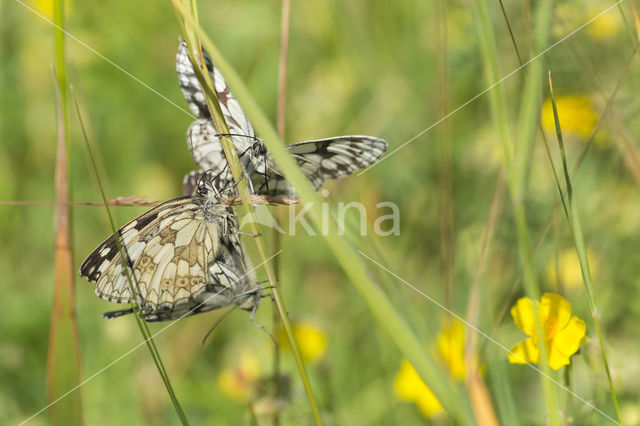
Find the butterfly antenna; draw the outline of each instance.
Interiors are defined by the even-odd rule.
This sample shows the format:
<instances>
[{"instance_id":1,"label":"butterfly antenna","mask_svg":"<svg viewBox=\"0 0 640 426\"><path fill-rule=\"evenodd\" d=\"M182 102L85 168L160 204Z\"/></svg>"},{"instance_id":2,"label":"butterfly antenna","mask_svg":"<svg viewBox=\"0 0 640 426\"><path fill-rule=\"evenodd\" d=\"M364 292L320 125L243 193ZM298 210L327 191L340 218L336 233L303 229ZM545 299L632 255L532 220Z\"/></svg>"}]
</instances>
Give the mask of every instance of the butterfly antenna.
<instances>
[{"instance_id":1,"label":"butterfly antenna","mask_svg":"<svg viewBox=\"0 0 640 426\"><path fill-rule=\"evenodd\" d=\"M212 174L212 170L214 169L208 169L199 174L199 178L196 184L196 187L200 187L204 183L208 182L213 189L216 193L217 194L219 194L217 187L213 184L214 180L221 174L219 173L213 177ZM209 178L209 176L212 176L212 177Z\"/></svg>"},{"instance_id":2,"label":"butterfly antenna","mask_svg":"<svg viewBox=\"0 0 640 426\"><path fill-rule=\"evenodd\" d=\"M219 198L226 191L224 190L219 190L217 186L213 183L222 175L222 173L226 172L228 168L228 164L226 164L224 168L219 172L217 174L213 175L213 169L209 169L204 172L201 177L203 178L206 176L211 176L208 180L209 183L216 193L216 194Z\"/></svg>"},{"instance_id":3,"label":"butterfly antenna","mask_svg":"<svg viewBox=\"0 0 640 426\"><path fill-rule=\"evenodd\" d=\"M232 308L228 310L214 322L212 326L205 335L202 340L201 345L202 343L203 347L207 339L211 334L224 319L233 311L234 311L237 306L233 306Z\"/></svg>"},{"instance_id":4,"label":"butterfly antenna","mask_svg":"<svg viewBox=\"0 0 640 426\"><path fill-rule=\"evenodd\" d=\"M223 195L226 192L228 192L237 187L237 186L245 177L244 172L243 170L242 175L238 180L233 182L225 188L219 191L219 195ZM225 167L216 177L218 176L228 168L228 163Z\"/></svg>"}]
</instances>

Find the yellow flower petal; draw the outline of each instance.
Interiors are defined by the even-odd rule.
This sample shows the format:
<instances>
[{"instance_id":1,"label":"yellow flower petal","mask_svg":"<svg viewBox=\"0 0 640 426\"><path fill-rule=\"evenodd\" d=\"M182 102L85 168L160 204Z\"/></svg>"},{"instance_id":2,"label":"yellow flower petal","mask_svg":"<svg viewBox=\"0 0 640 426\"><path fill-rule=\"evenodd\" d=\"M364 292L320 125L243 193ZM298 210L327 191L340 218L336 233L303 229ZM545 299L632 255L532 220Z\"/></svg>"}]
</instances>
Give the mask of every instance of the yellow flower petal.
<instances>
[{"instance_id":1,"label":"yellow flower petal","mask_svg":"<svg viewBox=\"0 0 640 426\"><path fill-rule=\"evenodd\" d=\"M534 336L537 335L536 328L536 324L532 300L528 298L524 297L519 299L511 309L511 314L517 327L530 336Z\"/></svg>"},{"instance_id":2,"label":"yellow flower petal","mask_svg":"<svg viewBox=\"0 0 640 426\"><path fill-rule=\"evenodd\" d=\"M616 35L621 25L619 15L611 13L606 13L601 15L586 28L586 32L592 37L596 39L606 39ZM597 14L595 12L588 17L591 19Z\"/></svg>"},{"instance_id":3,"label":"yellow flower petal","mask_svg":"<svg viewBox=\"0 0 640 426\"><path fill-rule=\"evenodd\" d=\"M239 357L234 368L226 368L220 372L217 378L217 383L222 393L231 399L238 401L242 401L246 400L253 386L254 382L258 379L260 372L259 360L252 353L246 352Z\"/></svg>"},{"instance_id":4,"label":"yellow flower petal","mask_svg":"<svg viewBox=\"0 0 640 426\"><path fill-rule=\"evenodd\" d=\"M304 361L312 363L320 360L324 356L328 344L326 334L317 326L308 322L300 322L294 326L294 335L297 343L298 343L301 355Z\"/></svg>"},{"instance_id":5,"label":"yellow flower petal","mask_svg":"<svg viewBox=\"0 0 640 426\"><path fill-rule=\"evenodd\" d=\"M584 139L588 138L595 127L598 120L598 114L593 107L589 98L585 96L560 96L556 98L556 104L561 128L564 132L571 133ZM556 133L553 110L551 100L547 99L544 104L542 109L541 116L542 125L546 131Z\"/></svg>"},{"instance_id":6,"label":"yellow flower petal","mask_svg":"<svg viewBox=\"0 0 640 426\"><path fill-rule=\"evenodd\" d=\"M517 327L528 333L531 337L515 346L509 355L509 362L521 364L526 362L539 363L539 342L544 342L546 350L548 363L554 370L570 363L570 357L579 350L580 345L589 340L585 338L586 328L585 322L575 316L571 317L572 309L571 304L560 295L545 292L542 296L540 303L538 303L539 315L544 335L541 340L537 334L535 327L535 318L533 318L533 303L528 298L522 298L512 307L511 312Z\"/></svg>"},{"instance_id":7,"label":"yellow flower petal","mask_svg":"<svg viewBox=\"0 0 640 426\"><path fill-rule=\"evenodd\" d=\"M539 349L537 343L531 338L529 338L524 341L519 343L511 349L508 355L508 359L510 363L516 364L535 363L539 363Z\"/></svg>"},{"instance_id":8,"label":"yellow flower petal","mask_svg":"<svg viewBox=\"0 0 640 426\"><path fill-rule=\"evenodd\" d=\"M49 19L53 19L54 4L54 0L36 0L33 4L34 8L40 13ZM67 15L71 9L71 0L65 0L64 7Z\"/></svg>"},{"instance_id":9,"label":"yellow flower petal","mask_svg":"<svg viewBox=\"0 0 640 426\"><path fill-rule=\"evenodd\" d=\"M224 395L233 400L238 401L242 401L246 400L248 393L248 388L240 383L235 372L229 369L225 369L219 373L217 380L217 384Z\"/></svg>"},{"instance_id":10,"label":"yellow flower petal","mask_svg":"<svg viewBox=\"0 0 640 426\"><path fill-rule=\"evenodd\" d=\"M554 370L570 363L570 357L577 352L584 339L586 331L586 326L584 321L575 316L570 319L566 327L561 330L557 334L549 344L549 355L548 360L549 364Z\"/></svg>"},{"instance_id":11,"label":"yellow flower petal","mask_svg":"<svg viewBox=\"0 0 640 426\"><path fill-rule=\"evenodd\" d=\"M415 370L408 360L403 359L399 370L394 379L394 391L399 398L406 401L413 401L418 392L420 387L424 384Z\"/></svg>"},{"instance_id":12,"label":"yellow flower petal","mask_svg":"<svg viewBox=\"0 0 640 426\"><path fill-rule=\"evenodd\" d=\"M420 411L425 417L430 418L444 411L443 407L435 396L428 387L424 392L419 395L415 401Z\"/></svg>"},{"instance_id":13,"label":"yellow flower petal","mask_svg":"<svg viewBox=\"0 0 640 426\"><path fill-rule=\"evenodd\" d=\"M325 354L328 343L327 335L321 328L307 321L301 321L293 325L293 333L301 355L305 362L313 363L319 361ZM282 348L290 350L289 341L283 329L281 329L281 333L278 337L278 342Z\"/></svg>"},{"instance_id":14,"label":"yellow flower petal","mask_svg":"<svg viewBox=\"0 0 640 426\"><path fill-rule=\"evenodd\" d=\"M408 402L415 402L423 415L430 418L436 414L443 411L443 408L433 393L422 380L413 366L405 359L403 359L401 366L394 380L394 391L399 398Z\"/></svg>"},{"instance_id":15,"label":"yellow flower petal","mask_svg":"<svg viewBox=\"0 0 640 426\"><path fill-rule=\"evenodd\" d=\"M567 290L582 288L583 284L583 278L579 260L575 248L564 250L550 260L546 268L546 278L552 286L559 286L561 283ZM599 265L599 257L593 251L588 251L587 256L592 277L598 275Z\"/></svg>"},{"instance_id":16,"label":"yellow flower petal","mask_svg":"<svg viewBox=\"0 0 640 426\"><path fill-rule=\"evenodd\" d=\"M562 329L566 326L570 319L572 310L570 303L560 295L549 293L544 293L542 296L540 306L540 320L542 324L545 338L543 339L546 341L551 339Z\"/></svg>"},{"instance_id":17,"label":"yellow flower petal","mask_svg":"<svg viewBox=\"0 0 640 426\"><path fill-rule=\"evenodd\" d=\"M461 380L465 378L466 374L466 368L464 356L465 334L465 327L460 321L456 320L446 321L442 332L438 335L437 342L438 352L449 368L452 376L456 379Z\"/></svg>"}]
</instances>

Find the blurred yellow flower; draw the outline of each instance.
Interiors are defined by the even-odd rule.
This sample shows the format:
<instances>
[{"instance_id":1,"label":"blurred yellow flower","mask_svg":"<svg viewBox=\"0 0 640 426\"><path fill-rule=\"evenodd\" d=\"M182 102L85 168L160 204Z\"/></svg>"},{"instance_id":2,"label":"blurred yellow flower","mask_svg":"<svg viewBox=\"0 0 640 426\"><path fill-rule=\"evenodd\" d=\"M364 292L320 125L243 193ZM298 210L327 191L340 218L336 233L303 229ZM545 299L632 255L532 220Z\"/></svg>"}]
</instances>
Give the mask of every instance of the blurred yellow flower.
<instances>
[{"instance_id":1,"label":"blurred yellow flower","mask_svg":"<svg viewBox=\"0 0 640 426\"><path fill-rule=\"evenodd\" d=\"M394 380L394 393L401 399L410 402L415 402L420 411L425 417L430 418L439 413L443 412L443 408L429 387L424 383L415 369L406 359L403 359L401 366Z\"/></svg>"},{"instance_id":2,"label":"blurred yellow flower","mask_svg":"<svg viewBox=\"0 0 640 426\"><path fill-rule=\"evenodd\" d=\"M49 19L53 19L54 0L36 0L33 6L37 11L45 17ZM64 5L66 13L71 9L71 0L65 0Z\"/></svg>"},{"instance_id":3,"label":"blurred yellow flower","mask_svg":"<svg viewBox=\"0 0 640 426\"><path fill-rule=\"evenodd\" d=\"M568 289L573 289L582 287L583 281L579 259L575 249L566 249L550 260L546 268L546 276L547 280L550 284L557 285L561 284ZM590 270L592 277L595 277L599 268L599 261L597 256L593 253L589 251L587 255Z\"/></svg>"},{"instance_id":4,"label":"blurred yellow flower","mask_svg":"<svg viewBox=\"0 0 640 426\"><path fill-rule=\"evenodd\" d=\"M399 398L416 404L424 416L429 418L443 411L442 406L429 388L422 380L412 365L404 358L394 381L394 391ZM442 331L438 334L436 343L438 354L447 366L453 378L457 380L463 380L466 376L466 370L464 356L465 334L465 325L457 319L449 318L444 321Z\"/></svg>"},{"instance_id":5,"label":"blurred yellow flower","mask_svg":"<svg viewBox=\"0 0 640 426\"><path fill-rule=\"evenodd\" d=\"M302 357L305 362L313 363L319 361L325 354L328 343L327 335L321 328L307 321L301 321L293 325L293 333ZM285 349L290 349L290 345L284 330L281 330L278 341L281 347Z\"/></svg>"},{"instance_id":6,"label":"blurred yellow flower","mask_svg":"<svg viewBox=\"0 0 640 426\"><path fill-rule=\"evenodd\" d=\"M580 345L588 340L585 336L586 328L584 321L575 316L571 317L572 309L570 303L559 295L547 293L542 295L541 302L534 302L538 310L543 334L543 339L546 347L548 363L552 368L556 370L565 365L570 364L570 357L578 350ZM533 363L538 363L540 358L539 347L539 342L534 311L534 303L531 299L524 297L518 300L511 310L511 314L517 327L531 337L511 348L508 357L509 361L516 364Z\"/></svg>"},{"instance_id":7,"label":"blurred yellow flower","mask_svg":"<svg viewBox=\"0 0 640 426\"><path fill-rule=\"evenodd\" d=\"M588 97L584 96L573 95L571 96L560 96L556 98L556 104L561 130L565 133L569 133L586 140L592 133L599 118L599 114L594 109ZM547 99L542 107L541 118L543 128L547 131L555 134L556 130L551 100Z\"/></svg>"},{"instance_id":8,"label":"blurred yellow flower","mask_svg":"<svg viewBox=\"0 0 640 426\"><path fill-rule=\"evenodd\" d=\"M605 13L589 24L586 28L587 33L594 39L604 39L612 37L617 33L621 26L620 14L616 13ZM588 19L592 19L597 13L591 13Z\"/></svg>"},{"instance_id":9,"label":"blurred yellow flower","mask_svg":"<svg viewBox=\"0 0 640 426\"><path fill-rule=\"evenodd\" d=\"M466 375L466 370L464 356L465 334L465 327L460 321L451 319L446 321L442 331L437 338L437 347L439 355L447 365L453 378L459 380L463 380Z\"/></svg>"},{"instance_id":10,"label":"blurred yellow flower","mask_svg":"<svg viewBox=\"0 0 640 426\"><path fill-rule=\"evenodd\" d=\"M247 352L243 352L239 357L232 368L226 368L220 372L217 378L217 383L222 393L231 399L237 401L246 401L255 383L259 377L260 371L259 361L253 353Z\"/></svg>"}]
</instances>

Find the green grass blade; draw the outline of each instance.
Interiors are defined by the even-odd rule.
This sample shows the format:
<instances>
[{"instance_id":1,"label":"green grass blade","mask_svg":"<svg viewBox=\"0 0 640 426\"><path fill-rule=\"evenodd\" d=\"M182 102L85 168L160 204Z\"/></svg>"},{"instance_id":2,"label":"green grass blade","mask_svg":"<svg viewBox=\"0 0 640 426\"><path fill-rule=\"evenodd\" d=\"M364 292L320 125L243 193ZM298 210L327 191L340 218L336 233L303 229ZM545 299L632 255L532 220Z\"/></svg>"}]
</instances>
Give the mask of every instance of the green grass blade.
<instances>
[{"instance_id":1,"label":"green grass blade","mask_svg":"<svg viewBox=\"0 0 640 426\"><path fill-rule=\"evenodd\" d=\"M55 87L58 131L55 179L56 196L55 219L54 282L54 294L51 315L49 343L47 357L47 391L49 403L54 402L69 389L73 388L81 380L82 358L75 309L73 259L71 224L71 207L67 204L71 197L70 183L70 172L71 168L68 131L68 104L66 74L66 60L64 40L64 33L56 28L54 50L55 70L53 74ZM50 406L49 413L53 425L79 425L83 423L82 396L81 392L74 392ZM61 28L65 27L64 0L55 0L54 5L54 22Z\"/></svg>"}]
</instances>

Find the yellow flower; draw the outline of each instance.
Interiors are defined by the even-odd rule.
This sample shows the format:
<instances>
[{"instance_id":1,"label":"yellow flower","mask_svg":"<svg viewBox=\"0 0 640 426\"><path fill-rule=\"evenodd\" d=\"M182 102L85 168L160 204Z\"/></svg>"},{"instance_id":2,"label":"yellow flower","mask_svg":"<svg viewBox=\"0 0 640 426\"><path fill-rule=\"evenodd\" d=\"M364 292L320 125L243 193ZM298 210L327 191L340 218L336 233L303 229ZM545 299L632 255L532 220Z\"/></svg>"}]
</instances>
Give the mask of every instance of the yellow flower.
<instances>
[{"instance_id":1,"label":"yellow flower","mask_svg":"<svg viewBox=\"0 0 640 426\"><path fill-rule=\"evenodd\" d=\"M319 361L325 354L328 343L327 335L322 329L310 322L304 321L296 323L293 327L293 333L302 357L305 362L313 363ZM281 346L286 349L290 348L288 340L283 329L278 339Z\"/></svg>"},{"instance_id":2,"label":"yellow flower","mask_svg":"<svg viewBox=\"0 0 640 426\"><path fill-rule=\"evenodd\" d=\"M259 377L260 371L259 362L256 356L249 352L245 352L240 355L233 368L226 368L220 372L217 378L217 383L222 393L231 399L237 401L246 401L254 384Z\"/></svg>"},{"instance_id":3,"label":"yellow flower","mask_svg":"<svg viewBox=\"0 0 640 426\"><path fill-rule=\"evenodd\" d=\"M589 137L594 129L599 117L598 113L594 109L588 97L584 96L560 96L556 98L556 105L561 129L563 132L572 134L585 139ZM552 105L551 100L547 99L542 107L541 118L542 124L545 130L555 134L556 130Z\"/></svg>"},{"instance_id":4,"label":"yellow flower","mask_svg":"<svg viewBox=\"0 0 640 426\"><path fill-rule=\"evenodd\" d=\"M548 282L556 285L561 284L569 289L581 287L583 283L583 279L579 259L575 249L567 249L559 253L557 257L550 260L546 268L546 277ZM587 256L592 277L596 275L599 265L598 259L593 252L588 252Z\"/></svg>"},{"instance_id":5,"label":"yellow flower","mask_svg":"<svg viewBox=\"0 0 640 426\"><path fill-rule=\"evenodd\" d=\"M544 342L546 347L548 363L553 369L558 369L563 366L570 364L570 357L578 350L580 345L588 340L585 338L586 324L576 316L571 317L571 304L560 295L544 293L540 302L535 303L539 313ZM511 348L508 358L510 362L515 364L538 363L540 358L539 347L539 339L534 312L534 303L531 299L524 297L518 300L511 310L515 325L531 337Z\"/></svg>"},{"instance_id":6,"label":"yellow flower","mask_svg":"<svg viewBox=\"0 0 640 426\"><path fill-rule=\"evenodd\" d=\"M49 19L53 19L54 1L52 0L36 0L33 6L40 13L44 16ZM65 0L64 7L67 14L71 8L71 0Z\"/></svg>"},{"instance_id":7,"label":"yellow flower","mask_svg":"<svg viewBox=\"0 0 640 426\"><path fill-rule=\"evenodd\" d=\"M610 38L615 35L616 35L620 28L621 24L620 14L615 13L605 13L589 24L586 29L587 33L594 39L603 39ZM592 12L588 18L591 19L597 14Z\"/></svg>"},{"instance_id":8,"label":"yellow flower","mask_svg":"<svg viewBox=\"0 0 640 426\"><path fill-rule=\"evenodd\" d=\"M430 418L439 413L443 412L443 408L429 387L424 383L415 369L406 359L403 359L401 366L394 380L394 390L397 396L401 399L410 402L415 402L421 412L425 417Z\"/></svg>"},{"instance_id":9,"label":"yellow flower","mask_svg":"<svg viewBox=\"0 0 640 426\"><path fill-rule=\"evenodd\" d=\"M394 381L394 390L397 396L403 400L416 403L423 416L430 418L444 410L436 397L430 389L422 380L412 365L404 358ZM456 319L449 318L444 321L442 331L438 334L436 345L439 356L448 368L453 378L457 380L463 380L466 376L466 369L464 357L465 334L466 330L463 323Z\"/></svg>"},{"instance_id":10,"label":"yellow flower","mask_svg":"<svg viewBox=\"0 0 640 426\"><path fill-rule=\"evenodd\" d=\"M439 355L447 365L453 378L460 380L464 379L466 375L466 369L464 357L465 333L465 327L459 320L447 320L444 325L443 330L438 336L437 341L437 347Z\"/></svg>"}]
</instances>

